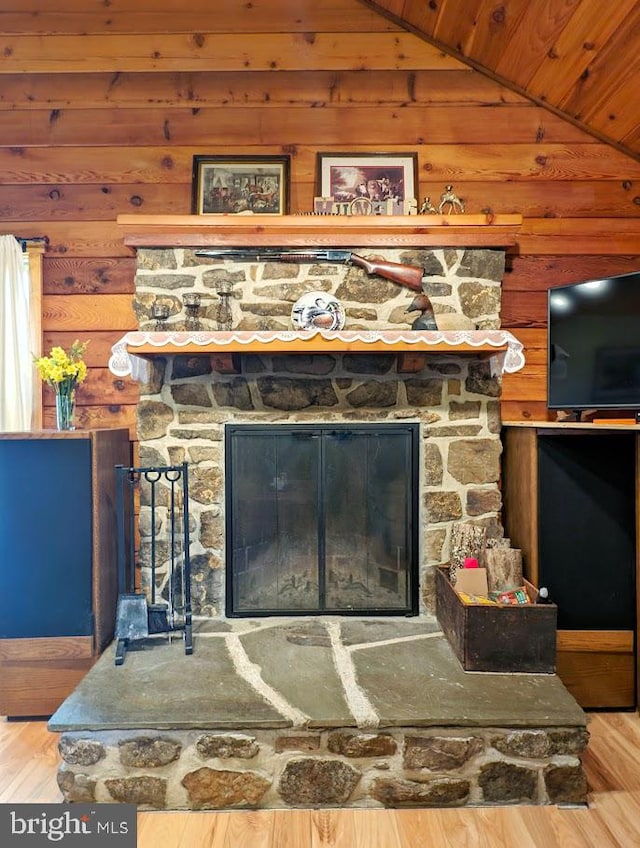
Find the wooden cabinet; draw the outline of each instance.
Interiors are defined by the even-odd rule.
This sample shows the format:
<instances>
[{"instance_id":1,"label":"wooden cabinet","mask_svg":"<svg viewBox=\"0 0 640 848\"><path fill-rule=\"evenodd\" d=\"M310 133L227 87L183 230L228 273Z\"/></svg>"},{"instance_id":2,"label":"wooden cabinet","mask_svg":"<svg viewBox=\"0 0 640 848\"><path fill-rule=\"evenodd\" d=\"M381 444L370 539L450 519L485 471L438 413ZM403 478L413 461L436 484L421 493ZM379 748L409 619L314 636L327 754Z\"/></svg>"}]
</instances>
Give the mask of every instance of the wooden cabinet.
<instances>
[{"instance_id":1,"label":"wooden cabinet","mask_svg":"<svg viewBox=\"0 0 640 848\"><path fill-rule=\"evenodd\" d=\"M636 591L638 571L638 453L640 430L637 426L588 424L505 424L503 432L503 516L505 531L514 546L522 549L526 576L537 586L547 585L558 610L557 673L579 703L586 708L633 708L637 705L636 682Z\"/></svg>"},{"instance_id":2,"label":"wooden cabinet","mask_svg":"<svg viewBox=\"0 0 640 848\"><path fill-rule=\"evenodd\" d=\"M128 429L90 431L13 433L0 434L0 541L2 556L0 563L0 715L50 715L70 693L113 637L118 589L117 576L116 495L115 464L130 465L130 446Z\"/></svg>"}]
</instances>

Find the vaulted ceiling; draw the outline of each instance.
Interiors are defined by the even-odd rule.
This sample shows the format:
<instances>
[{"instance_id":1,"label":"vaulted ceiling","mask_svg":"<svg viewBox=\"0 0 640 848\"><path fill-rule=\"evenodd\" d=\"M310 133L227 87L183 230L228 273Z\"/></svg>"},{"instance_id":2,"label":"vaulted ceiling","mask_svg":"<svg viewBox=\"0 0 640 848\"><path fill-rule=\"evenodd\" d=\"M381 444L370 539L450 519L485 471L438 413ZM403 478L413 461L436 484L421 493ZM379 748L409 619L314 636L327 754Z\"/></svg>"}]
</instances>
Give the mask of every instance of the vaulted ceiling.
<instances>
[{"instance_id":1,"label":"vaulted ceiling","mask_svg":"<svg viewBox=\"0 0 640 848\"><path fill-rule=\"evenodd\" d=\"M366 4L448 53L578 125L594 136L636 159L640 159L640 0L452 0L363 0Z\"/></svg>"}]
</instances>

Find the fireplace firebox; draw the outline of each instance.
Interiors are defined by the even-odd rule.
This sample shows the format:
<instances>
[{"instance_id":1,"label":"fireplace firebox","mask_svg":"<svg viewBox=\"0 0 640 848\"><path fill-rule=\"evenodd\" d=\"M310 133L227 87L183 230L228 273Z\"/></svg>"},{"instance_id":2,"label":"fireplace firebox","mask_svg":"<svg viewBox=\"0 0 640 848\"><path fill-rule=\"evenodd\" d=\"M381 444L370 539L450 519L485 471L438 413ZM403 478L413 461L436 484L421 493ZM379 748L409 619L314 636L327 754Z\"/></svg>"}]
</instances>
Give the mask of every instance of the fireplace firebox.
<instances>
[{"instance_id":1,"label":"fireplace firebox","mask_svg":"<svg viewBox=\"0 0 640 848\"><path fill-rule=\"evenodd\" d=\"M413 615L418 613L418 464L419 424L260 425L229 424L225 429L226 463L226 604L229 617L326 614L355 615Z\"/></svg>"}]
</instances>

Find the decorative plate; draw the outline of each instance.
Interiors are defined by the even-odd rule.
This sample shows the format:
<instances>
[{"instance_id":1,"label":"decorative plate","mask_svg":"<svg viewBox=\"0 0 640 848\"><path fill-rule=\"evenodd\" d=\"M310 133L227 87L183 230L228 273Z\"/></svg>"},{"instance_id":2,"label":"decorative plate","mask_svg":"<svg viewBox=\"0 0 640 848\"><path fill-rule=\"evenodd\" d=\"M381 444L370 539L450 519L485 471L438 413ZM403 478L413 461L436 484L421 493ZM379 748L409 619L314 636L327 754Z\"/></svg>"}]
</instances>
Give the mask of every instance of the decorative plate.
<instances>
[{"instance_id":1,"label":"decorative plate","mask_svg":"<svg viewBox=\"0 0 640 848\"><path fill-rule=\"evenodd\" d=\"M319 329L330 330L338 330L343 329L345 322L345 312L343 306L334 296L322 291L307 292L298 299L292 309L291 318L294 328L298 330L315 330Z\"/></svg>"}]
</instances>

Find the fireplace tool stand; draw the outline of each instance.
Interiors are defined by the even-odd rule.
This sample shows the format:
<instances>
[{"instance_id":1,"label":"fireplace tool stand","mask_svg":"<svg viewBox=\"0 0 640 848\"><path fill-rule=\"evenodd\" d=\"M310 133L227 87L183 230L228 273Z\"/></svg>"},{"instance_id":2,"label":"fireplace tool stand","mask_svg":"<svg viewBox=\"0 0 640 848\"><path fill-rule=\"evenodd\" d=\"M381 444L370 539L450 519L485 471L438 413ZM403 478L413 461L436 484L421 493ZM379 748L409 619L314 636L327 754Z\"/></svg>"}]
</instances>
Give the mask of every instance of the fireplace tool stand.
<instances>
[{"instance_id":1,"label":"fireplace tool stand","mask_svg":"<svg viewBox=\"0 0 640 848\"><path fill-rule=\"evenodd\" d=\"M117 481L118 575L118 596L115 630L116 645L115 664L122 665L128 648L134 643L140 643L157 634L181 632L185 643L185 654L193 653L190 576L188 490L187 462L180 465L155 467L133 467L115 466ZM148 569L148 584L146 592L136 588L135 509L136 496L142 509L149 506L148 525L150 538L143 541L140 552Z\"/></svg>"}]
</instances>

